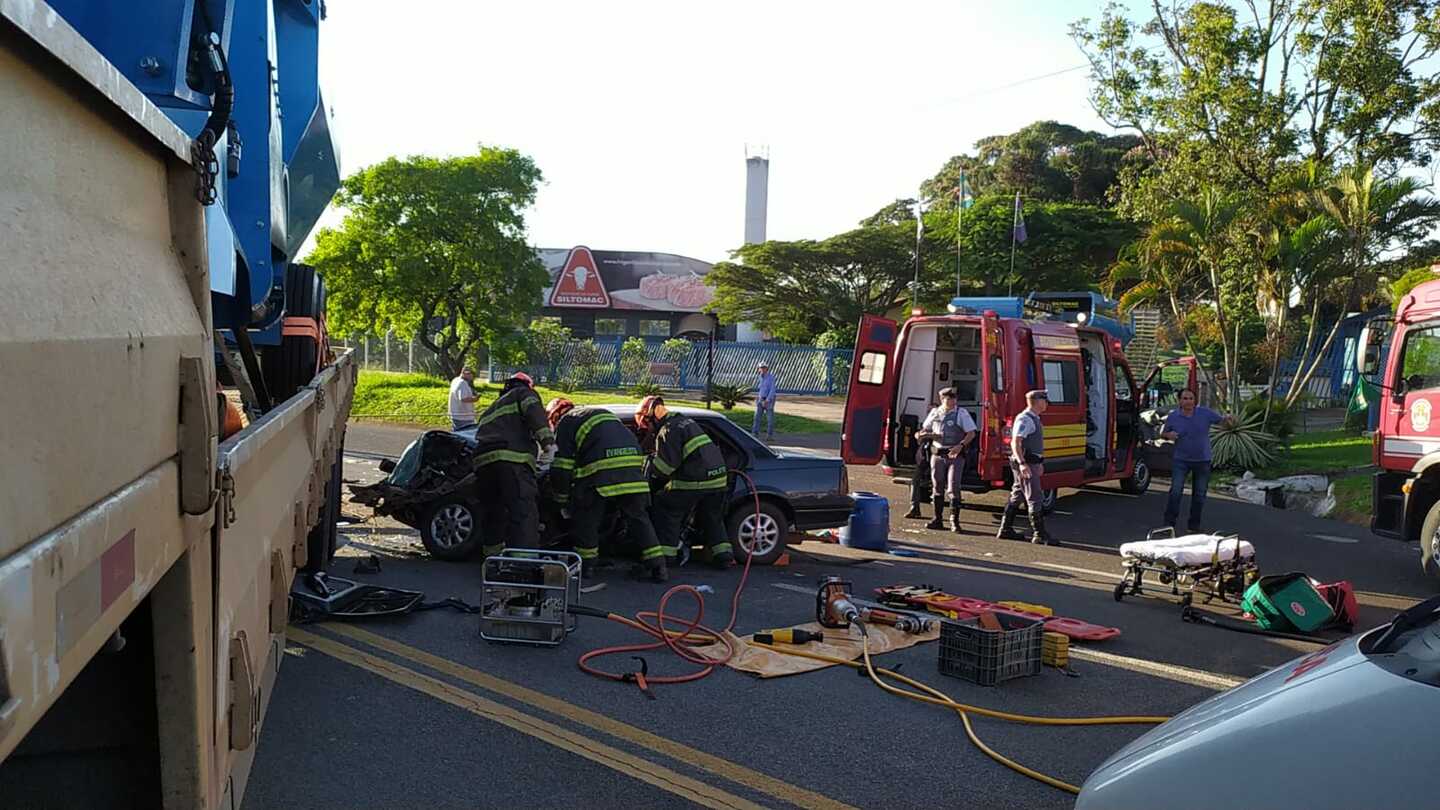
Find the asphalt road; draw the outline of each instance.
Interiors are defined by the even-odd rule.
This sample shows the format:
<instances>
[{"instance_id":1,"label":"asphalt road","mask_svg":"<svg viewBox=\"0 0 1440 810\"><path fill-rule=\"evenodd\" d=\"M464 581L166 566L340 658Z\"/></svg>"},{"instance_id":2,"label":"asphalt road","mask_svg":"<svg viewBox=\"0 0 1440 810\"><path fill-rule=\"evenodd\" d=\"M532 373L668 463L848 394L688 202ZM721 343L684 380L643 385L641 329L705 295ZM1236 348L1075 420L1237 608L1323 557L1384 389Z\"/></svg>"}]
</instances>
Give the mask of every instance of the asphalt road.
<instances>
[{"instance_id":1,"label":"asphalt road","mask_svg":"<svg viewBox=\"0 0 1440 810\"><path fill-rule=\"evenodd\" d=\"M615 623L582 618L579 632L555 649L494 646L480 640L475 616L434 611L363 625L310 625L292 633L246 794L245 808L539 807L931 807L1059 808L1071 806L1069 795L1005 769L969 745L958 718L943 710L887 695L847 668L763 681L726 669L693 684L658 687L653 702L632 686L601 681L578 671L576 658L593 647L634 642L639 635ZM991 538L1001 502L998 493L967 498L963 519L970 533L933 532L900 517L906 492L872 468L851 468L851 484L892 498L892 542L919 557L882 556L811 542L795 548L790 566L751 570L736 624L737 633L799 623L813 617L813 583L824 573L846 576L859 592L896 582L927 583L956 594L1042 603L1061 614L1123 629L1122 637L1074 649L1075 679L1053 671L986 689L937 674L933 643L884 656L884 663L976 705L1047 715L1171 714L1314 647L1182 623L1176 606L1165 598L1113 600L1120 545L1159 521L1163 495L1127 496L1109 486L1065 492L1051 524L1064 546L1042 547ZM1213 494L1206 513L1210 529L1239 531L1254 543L1265 572L1303 570L1322 580L1350 579L1359 594L1365 628L1434 591L1412 547L1372 537L1360 527L1250 505ZM413 535L377 520L345 528L350 541L333 570L342 576L478 601L479 563L447 564L423 556ZM976 719L976 731L988 745L1028 765L1076 784L1145 726L1051 728ZM619 568L601 572L605 588L584 598L584 603L625 615L654 607L665 587L627 581ZM723 626L740 573L685 567L671 581L712 586L705 621ZM402 430L353 425L347 443L353 453L393 454L409 440ZM678 674L692 667L665 653L647 652L651 672ZM379 575L351 575L354 556L380 554L385 569ZM348 459L345 477L365 481L377 474L372 458ZM619 655L604 664L626 670L635 663ZM672 612L691 610L677 598Z\"/></svg>"}]
</instances>

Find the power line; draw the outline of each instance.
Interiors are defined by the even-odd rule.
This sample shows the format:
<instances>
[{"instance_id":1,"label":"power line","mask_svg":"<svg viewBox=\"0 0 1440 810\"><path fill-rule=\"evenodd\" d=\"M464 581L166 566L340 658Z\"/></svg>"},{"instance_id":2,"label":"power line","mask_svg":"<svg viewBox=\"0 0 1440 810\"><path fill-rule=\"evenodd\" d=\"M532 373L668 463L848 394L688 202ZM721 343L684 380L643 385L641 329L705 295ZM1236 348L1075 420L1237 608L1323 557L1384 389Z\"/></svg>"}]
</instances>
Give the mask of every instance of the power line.
<instances>
[{"instance_id":1,"label":"power line","mask_svg":"<svg viewBox=\"0 0 1440 810\"><path fill-rule=\"evenodd\" d=\"M948 99L941 103L954 103L1016 87L1033 82L1055 77L1091 67L1089 62L1082 64L1040 75L1025 78L1002 85L976 91L961 96Z\"/></svg>"}]
</instances>

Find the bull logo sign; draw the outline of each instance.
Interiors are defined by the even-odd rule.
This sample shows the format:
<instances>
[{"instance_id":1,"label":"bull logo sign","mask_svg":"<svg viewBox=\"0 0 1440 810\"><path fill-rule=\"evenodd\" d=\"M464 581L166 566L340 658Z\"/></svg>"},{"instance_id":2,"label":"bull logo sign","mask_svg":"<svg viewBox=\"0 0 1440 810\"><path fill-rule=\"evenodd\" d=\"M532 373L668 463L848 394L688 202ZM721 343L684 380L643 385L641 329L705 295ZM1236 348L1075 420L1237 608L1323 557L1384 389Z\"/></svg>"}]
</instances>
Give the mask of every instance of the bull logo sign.
<instances>
[{"instance_id":1,"label":"bull logo sign","mask_svg":"<svg viewBox=\"0 0 1440 810\"><path fill-rule=\"evenodd\" d=\"M591 251L582 245L572 248L550 296L549 307L577 307L610 308L611 302Z\"/></svg>"},{"instance_id":2,"label":"bull logo sign","mask_svg":"<svg viewBox=\"0 0 1440 810\"><path fill-rule=\"evenodd\" d=\"M1415 400L1410 407L1410 416L1412 428L1419 432L1427 432L1430 425L1432 413L1432 407L1428 399L1421 398Z\"/></svg>"}]
</instances>

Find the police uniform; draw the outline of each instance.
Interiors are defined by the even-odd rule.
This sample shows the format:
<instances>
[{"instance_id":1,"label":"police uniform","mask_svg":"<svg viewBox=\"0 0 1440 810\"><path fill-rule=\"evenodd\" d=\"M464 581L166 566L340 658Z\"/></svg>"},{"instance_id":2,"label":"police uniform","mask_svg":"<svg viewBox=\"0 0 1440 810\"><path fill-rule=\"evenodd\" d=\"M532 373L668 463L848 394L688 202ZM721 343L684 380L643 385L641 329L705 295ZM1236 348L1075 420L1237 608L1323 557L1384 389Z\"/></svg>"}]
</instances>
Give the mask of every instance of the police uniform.
<instances>
[{"instance_id":1,"label":"police uniform","mask_svg":"<svg viewBox=\"0 0 1440 810\"><path fill-rule=\"evenodd\" d=\"M976 427L968 412L959 407L947 408L943 402L930 412L922 424L922 430L932 434L930 459L932 492L932 501L937 515L926 527L934 529L944 528L943 515L947 491L952 505L952 528L957 532L962 531L960 517L962 480L965 461L963 444L968 444L966 439L975 433ZM956 396L956 389L948 388L940 391L942 398ZM961 447L961 456L950 458L950 451Z\"/></svg>"},{"instance_id":2,"label":"police uniform","mask_svg":"<svg viewBox=\"0 0 1440 810\"><path fill-rule=\"evenodd\" d=\"M633 433L610 411L602 408L589 407L572 409L560 419L556 429L557 450L550 474L555 499L570 510L571 532L575 551L589 567L598 556L599 527L610 506L614 505L625 523L627 536L640 547L641 557L655 569L664 569L664 557L648 513L650 490L644 476L644 457Z\"/></svg>"},{"instance_id":3,"label":"police uniform","mask_svg":"<svg viewBox=\"0 0 1440 810\"><path fill-rule=\"evenodd\" d=\"M658 422L654 455L650 459L648 473L650 480L664 487L655 493L651 511L653 524L668 557L678 554L686 521L691 515L714 564L724 566L734 561L734 553L723 521L730 486L725 461L719 448L693 419L680 414L667 412Z\"/></svg>"},{"instance_id":4,"label":"police uniform","mask_svg":"<svg viewBox=\"0 0 1440 810\"><path fill-rule=\"evenodd\" d=\"M1004 512L997 538L1024 539L1013 529L1013 522L1022 500L1026 505L1032 530L1031 542L1042 544L1048 543L1052 540L1045 526L1042 508L1043 489L1042 484L1044 453L1043 424L1040 415L1028 407L1015 418L1012 427L1010 464L1013 481L1011 493ZM1026 396L1048 400L1045 391L1032 391Z\"/></svg>"},{"instance_id":5,"label":"police uniform","mask_svg":"<svg viewBox=\"0 0 1440 810\"><path fill-rule=\"evenodd\" d=\"M489 523L501 529L482 547L486 556L500 554L506 547L535 548L538 544L537 484L535 475L537 446L548 447L554 444L554 435L539 397L530 386L520 382L510 382L503 393L477 420L476 438L478 454L475 460L477 500L488 507L487 512L496 518Z\"/></svg>"}]
</instances>

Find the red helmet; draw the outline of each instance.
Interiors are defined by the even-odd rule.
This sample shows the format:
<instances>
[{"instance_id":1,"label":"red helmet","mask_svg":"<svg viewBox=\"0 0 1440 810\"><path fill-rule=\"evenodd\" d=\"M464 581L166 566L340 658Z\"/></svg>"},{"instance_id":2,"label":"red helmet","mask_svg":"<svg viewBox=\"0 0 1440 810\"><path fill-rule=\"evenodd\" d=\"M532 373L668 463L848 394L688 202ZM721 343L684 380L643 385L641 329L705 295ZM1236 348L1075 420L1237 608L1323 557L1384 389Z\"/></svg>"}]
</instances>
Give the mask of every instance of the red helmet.
<instances>
[{"instance_id":1,"label":"red helmet","mask_svg":"<svg viewBox=\"0 0 1440 810\"><path fill-rule=\"evenodd\" d=\"M511 380L515 380L521 382L527 386L534 388L534 381L529 375L524 372L517 372L512 375Z\"/></svg>"},{"instance_id":2,"label":"red helmet","mask_svg":"<svg viewBox=\"0 0 1440 810\"><path fill-rule=\"evenodd\" d=\"M575 406L571 400L563 397L558 397L551 400L547 408L547 412L548 422L553 431L565 414L572 410Z\"/></svg>"},{"instance_id":3,"label":"red helmet","mask_svg":"<svg viewBox=\"0 0 1440 810\"><path fill-rule=\"evenodd\" d=\"M644 398L636 409L635 416L636 427L643 431L653 430L659 420L666 414L663 397L656 395L651 395Z\"/></svg>"}]
</instances>

